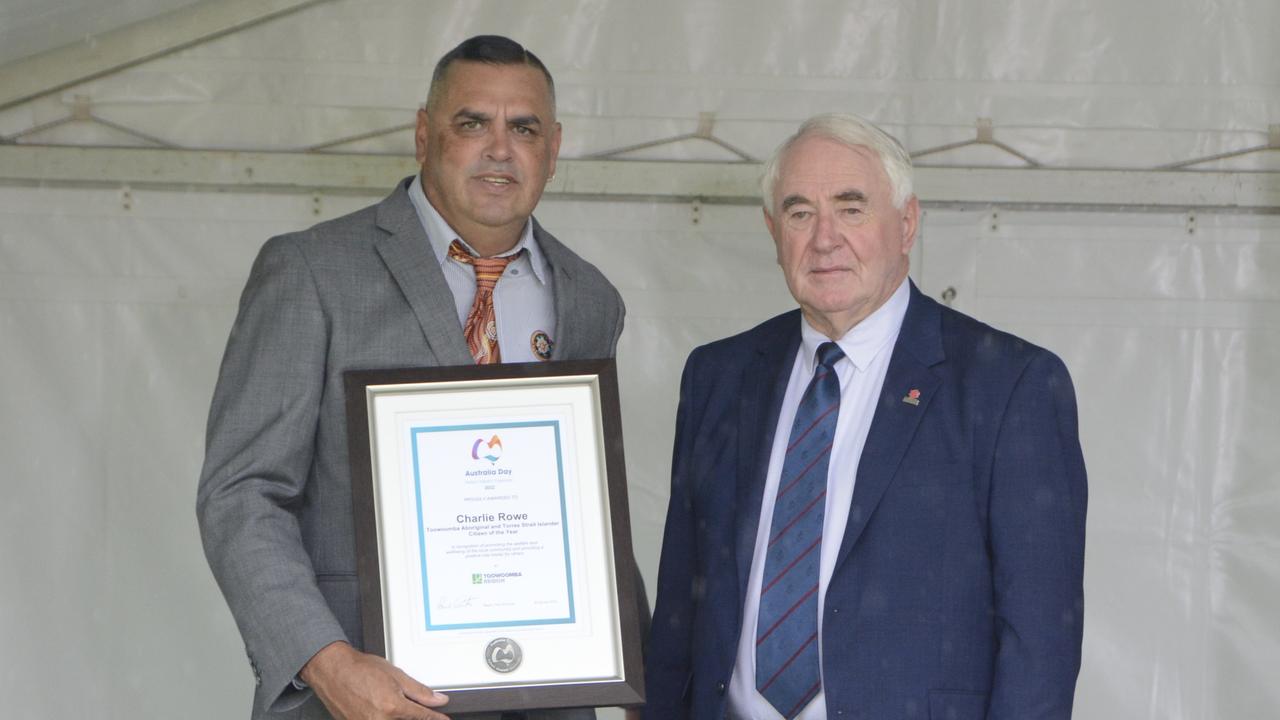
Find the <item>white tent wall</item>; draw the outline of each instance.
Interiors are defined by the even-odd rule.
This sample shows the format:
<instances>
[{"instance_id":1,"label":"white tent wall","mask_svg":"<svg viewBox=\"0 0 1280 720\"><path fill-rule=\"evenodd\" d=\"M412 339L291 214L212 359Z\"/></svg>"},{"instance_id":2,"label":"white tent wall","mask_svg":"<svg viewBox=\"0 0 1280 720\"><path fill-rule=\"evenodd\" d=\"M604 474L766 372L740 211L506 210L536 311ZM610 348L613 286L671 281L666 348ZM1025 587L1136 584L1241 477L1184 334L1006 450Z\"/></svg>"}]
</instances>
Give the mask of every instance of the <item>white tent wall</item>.
<instances>
[{"instance_id":1,"label":"white tent wall","mask_svg":"<svg viewBox=\"0 0 1280 720\"><path fill-rule=\"evenodd\" d=\"M0 511L5 613L1 627L7 649L0 687L22 718L56 717L93 707L109 718L165 717L180 707L192 718L234 718L246 710L251 682L233 625L201 557L192 514L193 487L202 454L203 423L218 361L247 267L263 237L316 220L311 196L185 192L90 189L7 189L0 196L0 369L6 399L0 435L9 499ZM954 287L956 306L1058 351L1075 375L1091 481L1085 661L1076 701L1082 718L1264 718L1280 705L1280 691L1268 681L1280 660L1277 490L1280 387L1273 381L1280 340L1277 290L1265 281L1280 272L1280 217L1203 215L1189 234L1184 216L1153 214L1002 212L929 210L914 276L935 297ZM638 558L652 587L663 517L676 387L684 356L693 345L742 329L790 304L756 208L704 205L695 216L689 205L549 201L540 218L617 280L631 311L619 356L634 530ZM361 206L366 198L323 197L322 216Z\"/></svg>"},{"instance_id":2,"label":"white tent wall","mask_svg":"<svg viewBox=\"0 0 1280 720\"><path fill-rule=\"evenodd\" d=\"M992 117L995 137L1046 166L1148 168L1265 144L1280 118L1280 5L1271 0L915 2L688 2L336 0L33 100L0 107L0 137L11 142L150 146L149 136L183 147L291 151L410 122L436 56L478 31L513 35L538 52L556 76L568 158L709 129L714 136L758 159L811 112L851 109L882 123L915 151L974 138L976 119ZM248 266L264 238L355 209L374 197L236 188L107 185L86 168L86 182L48 185L0 170L0 478L6 499L0 506L0 690L6 717L231 718L245 716L253 683L238 635L202 557L193 517L208 398ZM1280 712L1280 521L1280 213L1252 212L932 204L928 208L912 276L934 298L953 288L955 307L1057 351L1075 377L1091 494L1086 572L1086 637L1076 716L1092 720L1270 718ZM624 199L588 202L554 197L538 207L540 221L614 279L630 309L619 355L634 542L651 591L656 578L679 372L689 349L792 307L756 207ZM626 158L735 160L732 150L697 138L624 154ZM1272 150L1197 165L1275 184L1280 152ZM1017 166L1023 161L989 144L926 156L926 163ZM403 130L336 147L342 151L411 154L410 134Z\"/></svg>"}]
</instances>

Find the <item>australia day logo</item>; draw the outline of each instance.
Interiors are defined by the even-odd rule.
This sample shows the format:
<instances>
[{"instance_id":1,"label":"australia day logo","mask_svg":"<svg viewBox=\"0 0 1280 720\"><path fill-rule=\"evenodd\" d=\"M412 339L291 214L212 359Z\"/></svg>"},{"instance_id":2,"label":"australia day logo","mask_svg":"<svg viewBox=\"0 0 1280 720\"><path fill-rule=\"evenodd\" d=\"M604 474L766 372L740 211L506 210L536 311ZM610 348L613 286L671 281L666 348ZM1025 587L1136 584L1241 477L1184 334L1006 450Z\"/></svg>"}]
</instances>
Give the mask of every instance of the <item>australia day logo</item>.
<instances>
[{"instance_id":1,"label":"australia day logo","mask_svg":"<svg viewBox=\"0 0 1280 720\"><path fill-rule=\"evenodd\" d=\"M472 448L471 455L474 460L478 460L483 459L488 461L492 464L496 463L502 455L503 447L500 438L495 434L487 441L482 438L476 439Z\"/></svg>"}]
</instances>

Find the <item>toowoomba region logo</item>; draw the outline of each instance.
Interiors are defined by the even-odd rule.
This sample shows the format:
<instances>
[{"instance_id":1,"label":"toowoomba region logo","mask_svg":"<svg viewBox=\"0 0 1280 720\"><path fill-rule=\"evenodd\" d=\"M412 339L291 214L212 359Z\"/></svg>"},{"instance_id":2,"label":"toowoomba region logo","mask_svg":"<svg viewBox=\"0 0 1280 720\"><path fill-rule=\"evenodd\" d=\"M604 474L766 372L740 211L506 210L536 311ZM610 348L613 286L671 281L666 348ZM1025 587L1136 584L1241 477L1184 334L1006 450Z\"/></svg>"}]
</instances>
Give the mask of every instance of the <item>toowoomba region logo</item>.
<instances>
[{"instance_id":1,"label":"toowoomba region logo","mask_svg":"<svg viewBox=\"0 0 1280 720\"><path fill-rule=\"evenodd\" d=\"M496 463L502 454L503 448L500 438L495 434L486 442L482 437L475 440L471 453L472 458L475 460L483 459L489 461L491 464Z\"/></svg>"}]
</instances>

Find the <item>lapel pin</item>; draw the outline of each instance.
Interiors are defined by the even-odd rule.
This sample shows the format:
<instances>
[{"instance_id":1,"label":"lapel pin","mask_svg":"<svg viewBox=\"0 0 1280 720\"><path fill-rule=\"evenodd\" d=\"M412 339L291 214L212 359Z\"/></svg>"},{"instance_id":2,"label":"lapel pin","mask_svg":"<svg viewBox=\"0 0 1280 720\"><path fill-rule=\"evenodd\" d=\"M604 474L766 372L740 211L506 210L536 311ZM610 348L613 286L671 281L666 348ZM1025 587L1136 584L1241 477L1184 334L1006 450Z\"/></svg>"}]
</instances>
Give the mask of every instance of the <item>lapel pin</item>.
<instances>
[{"instance_id":1,"label":"lapel pin","mask_svg":"<svg viewBox=\"0 0 1280 720\"><path fill-rule=\"evenodd\" d=\"M534 354L540 361L549 361L555 344L547 332L539 330L533 333L530 339L531 348Z\"/></svg>"},{"instance_id":2,"label":"lapel pin","mask_svg":"<svg viewBox=\"0 0 1280 720\"><path fill-rule=\"evenodd\" d=\"M902 401L913 406L919 406L921 393L919 389L912 388L907 395L903 397Z\"/></svg>"}]
</instances>

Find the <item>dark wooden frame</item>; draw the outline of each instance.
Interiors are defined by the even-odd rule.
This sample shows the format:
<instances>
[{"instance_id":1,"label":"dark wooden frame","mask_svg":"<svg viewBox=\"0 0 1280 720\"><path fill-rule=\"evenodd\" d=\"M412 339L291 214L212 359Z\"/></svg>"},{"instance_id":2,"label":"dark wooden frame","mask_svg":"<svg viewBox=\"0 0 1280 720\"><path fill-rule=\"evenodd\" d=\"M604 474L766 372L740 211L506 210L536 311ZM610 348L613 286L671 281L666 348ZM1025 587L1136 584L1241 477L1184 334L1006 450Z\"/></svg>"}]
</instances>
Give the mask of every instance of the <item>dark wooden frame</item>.
<instances>
[{"instance_id":1,"label":"dark wooden frame","mask_svg":"<svg viewBox=\"0 0 1280 720\"><path fill-rule=\"evenodd\" d=\"M565 376L597 376L612 534L614 576L621 634L624 679L620 681L578 682L519 687L447 691L451 701L442 709L446 714L578 707L633 706L644 703L637 579L634 570L617 376L614 359L601 360L369 370L352 370L344 372L354 523L364 651L386 657L381 575L371 455L371 442L367 392L369 386Z\"/></svg>"}]
</instances>

